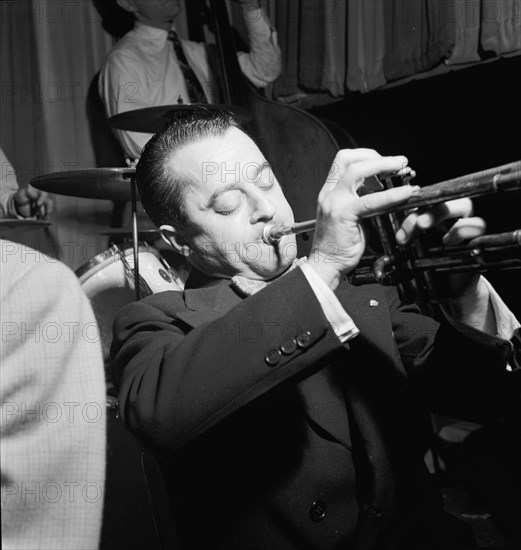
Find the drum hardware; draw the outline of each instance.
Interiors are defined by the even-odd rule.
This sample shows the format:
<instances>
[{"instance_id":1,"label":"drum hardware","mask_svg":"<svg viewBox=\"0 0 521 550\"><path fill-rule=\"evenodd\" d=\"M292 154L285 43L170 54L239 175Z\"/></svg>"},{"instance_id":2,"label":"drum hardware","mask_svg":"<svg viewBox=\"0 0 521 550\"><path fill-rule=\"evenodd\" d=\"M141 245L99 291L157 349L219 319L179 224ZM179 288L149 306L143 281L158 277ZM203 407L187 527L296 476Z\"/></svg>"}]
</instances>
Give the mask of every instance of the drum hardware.
<instances>
[{"instance_id":1,"label":"drum hardware","mask_svg":"<svg viewBox=\"0 0 521 550\"><path fill-rule=\"evenodd\" d=\"M200 104L180 103L182 104L165 105L145 108L127 111L110 117L108 121L110 126L116 129L130 131L149 133L158 133L168 121L176 116L179 111L192 110L198 107L210 110L223 110L233 112L244 124L253 118L247 108L234 105L216 104Z\"/></svg>"},{"instance_id":2,"label":"drum hardware","mask_svg":"<svg viewBox=\"0 0 521 550\"><path fill-rule=\"evenodd\" d=\"M134 253L134 269L133 269L135 280L134 279L135 298L138 302L141 296L140 285L141 279L139 273L138 235L137 222L137 196L136 173L135 167L133 167L130 180L131 196L132 224L133 245Z\"/></svg>"},{"instance_id":3,"label":"drum hardware","mask_svg":"<svg viewBox=\"0 0 521 550\"><path fill-rule=\"evenodd\" d=\"M73 197L127 202L131 200L131 187L129 183L131 178L135 173L135 167L115 167L103 168L89 168L78 170L68 170L41 175L30 180L30 184L36 188L51 193Z\"/></svg>"},{"instance_id":4,"label":"drum hardware","mask_svg":"<svg viewBox=\"0 0 521 550\"><path fill-rule=\"evenodd\" d=\"M109 228L98 231L93 231L89 234L105 235L114 237L119 236L124 238L133 236L133 228L127 228ZM138 227L138 237L142 240L156 240L161 238L161 234L158 228L152 227L148 228Z\"/></svg>"},{"instance_id":5,"label":"drum hardware","mask_svg":"<svg viewBox=\"0 0 521 550\"><path fill-rule=\"evenodd\" d=\"M152 290L143 278L143 277L139 275L136 269L131 267L124 255L121 259L123 263L126 272L129 278L134 280L134 286L137 280L139 283L139 291L138 296L144 297L148 296L152 294ZM136 256L136 254L134 251L134 265L136 265L138 260L139 255Z\"/></svg>"},{"instance_id":6,"label":"drum hardware","mask_svg":"<svg viewBox=\"0 0 521 550\"><path fill-rule=\"evenodd\" d=\"M138 193L135 181L135 165L124 168L92 168L88 169L57 172L35 177L30 182L34 187L48 192L81 198L100 199L119 201L131 201L132 215L132 234L134 245L134 253L135 261L134 270L136 279L135 290L136 300L140 300L139 267L137 219L137 205Z\"/></svg>"},{"instance_id":7,"label":"drum hardware","mask_svg":"<svg viewBox=\"0 0 521 550\"><path fill-rule=\"evenodd\" d=\"M115 397L108 394L106 396L106 406L107 412L111 412L116 415L115 416L117 420L119 418L118 409L118 399Z\"/></svg>"},{"instance_id":8,"label":"drum hardware","mask_svg":"<svg viewBox=\"0 0 521 550\"><path fill-rule=\"evenodd\" d=\"M46 228L52 225L50 221L35 219L2 219L0 222L0 238L9 238L9 236L13 236L23 232L38 229Z\"/></svg>"},{"instance_id":9,"label":"drum hardware","mask_svg":"<svg viewBox=\"0 0 521 550\"><path fill-rule=\"evenodd\" d=\"M521 160L508 164L420 188L418 193L400 205L367 216L376 228L384 254L364 256L358 267L347 276L353 284L377 283L397 286L401 298L408 302L416 301L426 303L433 300L433 290L432 275L433 271L450 272L487 271L493 269L508 269L521 268L521 228L508 232L478 237L465 246L432 248L425 251L420 240L405 246L397 245L394 235L408 211L463 197L471 198L490 194L521 190ZM263 230L263 241L268 244L275 244L285 235L303 233L315 229L316 219L284 226L269 223ZM407 180L399 176L381 178L384 190L403 184Z\"/></svg>"}]
</instances>

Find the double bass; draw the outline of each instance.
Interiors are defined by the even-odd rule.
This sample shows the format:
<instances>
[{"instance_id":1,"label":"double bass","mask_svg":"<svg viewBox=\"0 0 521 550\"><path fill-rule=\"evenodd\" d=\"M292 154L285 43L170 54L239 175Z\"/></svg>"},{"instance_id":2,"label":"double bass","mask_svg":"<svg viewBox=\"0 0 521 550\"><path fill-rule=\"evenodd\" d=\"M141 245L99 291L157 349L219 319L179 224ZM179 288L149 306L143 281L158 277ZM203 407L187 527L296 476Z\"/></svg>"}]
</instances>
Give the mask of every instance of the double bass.
<instances>
[{"instance_id":1,"label":"double bass","mask_svg":"<svg viewBox=\"0 0 521 550\"><path fill-rule=\"evenodd\" d=\"M201 14L215 35L217 59L209 55L210 64L216 77L222 103L245 108L249 114L249 120L243 124L246 130L256 143L270 164L274 174L281 186L297 220L309 219L315 217L318 194L327 176L339 146L332 133L323 122L304 110L268 99L261 94L244 76L238 63L234 35L228 17L225 0L212 0L208 2L191 2L186 4L191 33L197 32L194 26L195 21L202 22ZM308 255L312 241L308 234L297 235L298 255Z\"/></svg>"}]
</instances>

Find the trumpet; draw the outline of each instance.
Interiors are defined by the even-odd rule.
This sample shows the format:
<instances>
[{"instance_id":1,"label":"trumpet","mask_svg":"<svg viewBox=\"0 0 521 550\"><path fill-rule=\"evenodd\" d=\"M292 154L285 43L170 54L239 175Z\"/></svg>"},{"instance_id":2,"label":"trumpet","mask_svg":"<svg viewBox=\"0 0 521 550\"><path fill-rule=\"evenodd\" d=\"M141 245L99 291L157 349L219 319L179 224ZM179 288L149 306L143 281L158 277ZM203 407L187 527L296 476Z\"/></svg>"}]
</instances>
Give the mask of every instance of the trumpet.
<instances>
[{"instance_id":1,"label":"trumpet","mask_svg":"<svg viewBox=\"0 0 521 550\"><path fill-rule=\"evenodd\" d=\"M429 273L434 270L443 272L486 271L493 269L521 268L521 228L508 232L478 237L464 246L431 248L425 252L419 242L403 246L397 244L394 236L408 210L426 207L460 198L474 198L486 195L521 190L521 160L507 164L444 181L420 188L418 192L402 204L365 215L376 227L384 253L382 256L372 255L363 256L359 266L347 277L354 284L378 283L397 285L402 298L410 302L419 300L419 296L432 295L432 284ZM266 224L262 237L265 243L275 245L285 235L298 234L314 230L316 223L315 219L288 225ZM389 176L382 180L384 189L406 184L411 178L411 173L404 176Z\"/></svg>"},{"instance_id":2,"label":"trumpet","mask_svg":"<svg viewBox=\"0 0 521 550\"><path fill-rule=\"evenodd\" d=\"M501 166L448 180L420 188L418 193L403 203L381 211L368 214L364 217L373 217L423 207L431 206L443 202L460 198L474 198L480 196L514 190L521 190L521 160ZM297 234L313 230L317 224L315 219L286 226L268 224L264 227L262 238L266 244L276 244L284 235Z\"/></svg>"}]
</instances>

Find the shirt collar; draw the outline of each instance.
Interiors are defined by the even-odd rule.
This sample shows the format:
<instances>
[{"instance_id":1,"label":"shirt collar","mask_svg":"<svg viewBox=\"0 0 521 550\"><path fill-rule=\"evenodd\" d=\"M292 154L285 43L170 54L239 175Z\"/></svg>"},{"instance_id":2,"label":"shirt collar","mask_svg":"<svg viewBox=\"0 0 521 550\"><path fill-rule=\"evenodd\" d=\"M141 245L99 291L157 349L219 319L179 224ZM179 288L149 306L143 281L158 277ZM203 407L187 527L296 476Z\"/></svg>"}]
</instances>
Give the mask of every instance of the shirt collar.
<instances>
[{"instance_id":1,"label":"shirt collar","mask_svg":"<svg viewBox=\"0 0 521 550\"><path fill-rule=\"evenodd\" d=\"M138 38L144 40L158 44L162 45L166 42L168 35L168 31L163 29L147 25L141 23L136 21L134 28L135 33ZM171 30L175 30L174 24L172 25Z\"/></svg>"}]
</instances>

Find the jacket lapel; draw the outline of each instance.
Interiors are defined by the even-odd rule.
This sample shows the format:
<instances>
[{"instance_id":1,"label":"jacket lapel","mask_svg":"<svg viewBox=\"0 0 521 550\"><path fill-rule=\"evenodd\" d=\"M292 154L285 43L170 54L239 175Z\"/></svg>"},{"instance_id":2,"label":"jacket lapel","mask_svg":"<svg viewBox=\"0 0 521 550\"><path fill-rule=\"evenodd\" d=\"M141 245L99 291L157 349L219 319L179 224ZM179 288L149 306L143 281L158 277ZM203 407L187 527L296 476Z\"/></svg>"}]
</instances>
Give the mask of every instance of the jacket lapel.
<instances>
[{"instance_id":1,"label":"jacket lapel","mask_svg":"<svg viewBox=\"0 0 521 550\"><path fill-rule=\"evenodd\" d=\"M186 310L182 312L177 312L177 317L192 327L196 327L206 323L214 321L220 317L236 305L241 302L241 298L236 294L230 286L230 279L216 279L210 278L194 270L190 276L185 286L184 295Z\"/></svg>"}]
</instances>

